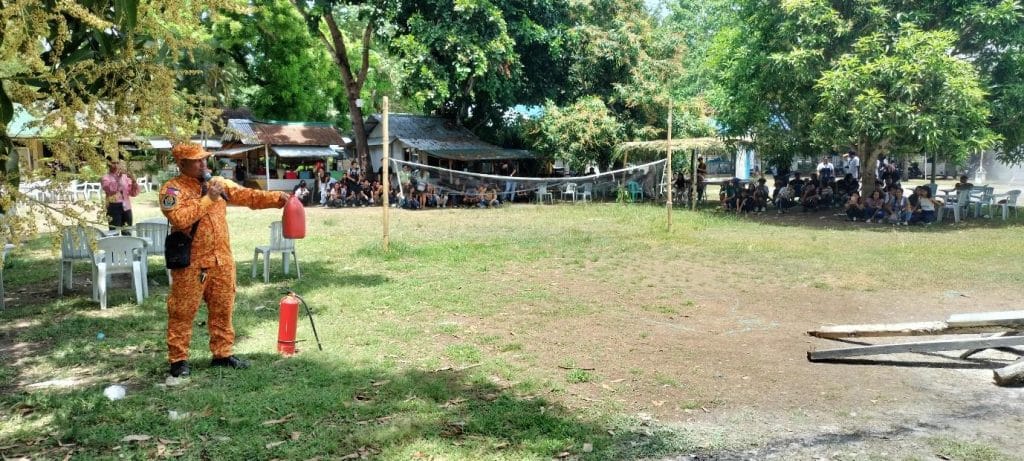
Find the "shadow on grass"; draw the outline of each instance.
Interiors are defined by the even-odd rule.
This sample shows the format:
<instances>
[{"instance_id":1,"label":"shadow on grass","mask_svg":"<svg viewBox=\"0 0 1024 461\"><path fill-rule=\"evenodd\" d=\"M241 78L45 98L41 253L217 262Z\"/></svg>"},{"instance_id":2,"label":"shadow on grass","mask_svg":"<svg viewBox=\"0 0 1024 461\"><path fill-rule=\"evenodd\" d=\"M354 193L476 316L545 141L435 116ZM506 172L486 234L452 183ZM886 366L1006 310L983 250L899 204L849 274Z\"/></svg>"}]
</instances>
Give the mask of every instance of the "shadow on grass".
<instances>
[{"instance_id":1,"label":"shadow on grass","mask_svg":"<svg viewBox=\"0 0 1024 461\"><path fill-rule=\"evenodd\" d=\"M629 430L574 415L571 411L536 396L520 396L466 370L393 370L355 365L320 353L287 358L266 354L250 356L255 366L247 370L216 369L197 363L191 379L176 387L163 386L163 361L147 355L127 384L128 398L110 402L101 394L106 382L69 389L10 393L1 396L4 407L16 412L0 424L6 441L0 453L5 456L58 457L70 454L76 457L118 456L133 459L178 455L191 459L306 459L317 456L333 459L361 458L408 459L435 457L445 459L549 459L556 456L595 459L624 459L689 449L688 441L668 432ZM128 435L142 435L145 440L127 441ZM111 356L110 361L124 363L128 358Z\"/></svg>"},{"instance_id":2,"label":"shadow on grass","mask_svg":"<svg viewBox=\"0 0 1024 461\"><path fill-rule=\"evenodd\" d=\"M559 456L592 459L626 459L692 450L697 444L680 432L656 430L637 421L584 416L538 395L523 394L495 383L486 373L472 369L434 370L399 368L383 363L352 363L335 353L309 352L289 359L267 354L250 355L255 367L248 370L209 369L204 306L197 315L192 338L193 377L180 386L166 387L166 286L151 287L151 296L140 307L130 303L128 288L112 291L112 308L101 312L82 286L62 299L33 299L0 314L0 355L6 366L0 372L0 407L6 410L0 420L1 456L43 458L123 456L132 459L177 455L192 459L305 459L317 456L337 459L349 456L403 460L431 456L452 459L548 459ZM276 301L287 279L279 278L269 285L250 280L246 263L238 264L240 288L235 315L236 336L242 338L277 316ZM327 278L347 286L370 286L388 282L382 275L337 275L315 262L305 266L315 274L295 282L295 289L319 287ZM50 288L56 261L40 258L23 261L30 268L17 283L39 278ZM104 387L117 383L128 388L128 398L112 402L102 395ZM125 441L128 435L147 435L147 440ZM159 278L163 268L152 265L150 274ZM170 411L186 417L173 421ZM248 310L259 303L271 308Z\"/></svg>"}]
</instances>

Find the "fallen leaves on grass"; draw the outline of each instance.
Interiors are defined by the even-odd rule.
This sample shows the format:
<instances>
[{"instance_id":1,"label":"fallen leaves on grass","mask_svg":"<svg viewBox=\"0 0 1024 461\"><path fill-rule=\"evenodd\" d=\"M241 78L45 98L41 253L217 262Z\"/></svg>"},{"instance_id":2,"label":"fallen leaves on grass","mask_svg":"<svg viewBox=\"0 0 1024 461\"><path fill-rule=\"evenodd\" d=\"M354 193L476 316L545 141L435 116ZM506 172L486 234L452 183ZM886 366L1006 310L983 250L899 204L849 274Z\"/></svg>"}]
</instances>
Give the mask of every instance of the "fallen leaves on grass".
<instances>
[{"instance_id":1,"label":"fallen leaves on grass","mask_svg":"<svg viewBox=\"0 0 1024 461\"><path fill-rule=\"evenodd\" d=\"M285 443L285 441L278 441L274 442L266 443L265 448L268 449L272 449Z\"/></svg>"},{"instance_id":2,"label":"fallen leaves on grass","mask_svg":"<svg viewBox=\"0 0 1024 461\"><path fill-rule=\"evenodd\" d=\"M140 434L135 434L126 436L121 439L122 442L143 442L152 439L152 436L148 435Z\"/></svg>"},{"instance_id":3,"label":"fallen leaves on grass","mask_svg":"<svg viewBox=\"0 0 1024 461\"><path fill-rule=\"evenodd\" d=\"M342 458L338 458L342 460L357 459L365 459L369 458L374 455L379 453L379 451L371 447L363 446L365 447L360 447L357 451L341 457Z\"/></svg>"},{"instance_id":4,"label":"fallen leaves on grass","mask_svg":"<svg viewBox=\"0 0 1024 461\"><path fill-rule=\"evenodd\" d=\"M280 424L287 422L294 418L296 415L295 413L291 413L279 419L269 420L262 422L262 426L268 426Z\"/></svg>"},{"instance_id":5,"label":"fallen leaves on grass","mask_svg":"<svg viewBox=\"0 0 1024 461\"><path fill-rule=\"evenodd\" d=\"M290 433L290 438L292 441L296 441L300 439L301 435L301 432L295 431L294 431Z\"/></svg>"},{"instance_id":6,"label":"fallen leaves on grass","mask_svg":"<svg viewBox=\"0 0 1024 461\"><path fill-rule=\"evenodd\" d=\"M459 398L450 399L441 406L444 408L449 408L458 405L467 401L469 399L459 397Z\"/></svg>"}]
</instances>

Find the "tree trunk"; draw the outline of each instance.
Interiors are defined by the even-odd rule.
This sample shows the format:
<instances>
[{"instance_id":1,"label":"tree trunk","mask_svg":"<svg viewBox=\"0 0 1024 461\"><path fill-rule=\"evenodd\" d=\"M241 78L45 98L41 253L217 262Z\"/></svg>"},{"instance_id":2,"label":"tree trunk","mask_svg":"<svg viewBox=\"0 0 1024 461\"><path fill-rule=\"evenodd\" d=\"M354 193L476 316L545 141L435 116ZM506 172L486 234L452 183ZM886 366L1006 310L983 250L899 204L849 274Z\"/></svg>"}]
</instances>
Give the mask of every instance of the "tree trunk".
<instances>
[{"instance_id":1,"label":"tree trunk","mask_svg":"<svg viewBox=\"0 0 1024 461\"><path fill-rule=\"evenodd\" d=\"M361 170L366 174L373 173L372 164L369 159L368 138L362 113L360 108L356 105L355 100L350 98L348 103L349 107L349 113L353 131L353 137L356 147L356 156L359 162ZM387 143L387 140L382 141Z\"/></svg>"},{"instance_id":2,"label":"tree trunk","mask_svg":"<svg viewBox=\"0 0 1024 461\"><path fill-rule=\"evenodd\" d=\"M326 35L321 31L319 37L328 49L339 71L345 91L356 149L357 159L363 172L372 172L372 164L370 163L366 131L361 108L357 106L357 102L360 98L362 88L366 82L369 65L369 51L374 31L373 21L368 21L364 29L361 43L359 67L355 73L349 60L347 46L343 33L332 15L328 13L322 17L330 34ZM298 0L292 1L305 18L310 18Z\"/></svg>"},{"instance_id":3,"label":"tree trunk","mask_svg":"<svg viewBox=\"0 0 1024 461\"><path fill-rule=\"evenodd\" d=\"M877 177L877 171L876 164L880 155L885 153L888 142L884 140L877 143L867 140L862 139L858 144L858 153L861 158L860 168L861 174L861 196L868 197L875 189Z\"/></svg>"}]
</instances>

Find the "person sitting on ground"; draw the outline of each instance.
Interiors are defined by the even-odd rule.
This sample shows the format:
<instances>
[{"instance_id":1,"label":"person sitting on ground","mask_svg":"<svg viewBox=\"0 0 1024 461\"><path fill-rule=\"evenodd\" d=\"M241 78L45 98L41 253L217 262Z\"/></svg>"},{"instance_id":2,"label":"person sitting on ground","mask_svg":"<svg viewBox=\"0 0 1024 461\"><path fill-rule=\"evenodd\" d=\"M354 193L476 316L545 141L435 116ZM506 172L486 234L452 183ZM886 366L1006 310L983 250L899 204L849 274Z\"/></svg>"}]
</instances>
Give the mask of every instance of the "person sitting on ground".
<instances>
[{"instance_id":1,"label":"person sitting on ground","mask_svg":"<svg viewBox=\"0 0 1024 461\"><path fill-rule=\"evenodd\" d=\"M834 192L830 184L822 184L818 189L819 201L819 205L827 208L831 208L834 203Z\"/></svg>"},{"instance_id":2,"label":"person sitting on ground","mask_svg":"<svg viewBox=\"0 0 1024 461\"><path fill-rule=\"evenodd\" d=\"M496 184L488 184L484 194L484 198L488 207L499 207L501 204L499 192Z\"/></svg>"},{"instance_id":3,"label":"person sitting on ground","mask_svg":"<svg viewBox=\"0 0 1024 461\"><path fill-rule=\"evenodd\" d=\"M365 178L352 185L350 192L350 202L354 206L358 206L362 207L370 204L369 191L363 186L367 184Z\"/></svg>"},{"instance_id":4,"label":"person sitting on ground","mask_svg":"<svg viewBox=\"0 0 1024 461\"><path fill-rule=\"evenodd\" d=\"M328 195L328 199L326 205L331 208L339 208L343 206L347 194L347 190L342 181L335 181L332 185Z\"/></svg>"},{"instance_id":5,"label":"person sitting on ground","mask_svg":"<svg viewBox=\"0 0 1024 461\"><path fill-rule=\"evenodd\" d=\"M751 187L741 188L737 201L736 209L738 213L749 213L755 211L755 204L753 196L753 184Z\"/></svg>"},{"instance_id":6,"label":"person sitting on ground","mask_svg":"<svg viewBox=\"0 0 1024 461\"><path fill-rule=\"evenodd\" d=\"M864 201L860 196L858 192L853 192L846 201L846 214L849 221L856 221L864 215L865 211Z\"/></svg>"},{"instance_id":7,"label":"person sitting on ground","mask_svg":"<svg viewBox=\"0 0 1024 461\"><path fill-rule=\"evenodd\" d=\"M769 199L769 190L766 184L766 179L762 177L757 180L757 185L754 190L753 196L755 211L759 211L761 212L766 211L766 207Z\"/></svg>"},{"instance_id":8,"label":"person sitting on ground","mask_svg":"<svg viewBox=\"0 0 1024 461\"><path fill-rule=\"evenodd\" d=\"M915 190L918 197L916 209L908 222L910 224L916 224L929 225L936 221L936 209L937 203L930 195L930 191L928 187L920 186Z\"/></svg>"},{"instance_id":9,"label":"person sitting on ground","mask_svg":"<svg viewBox=\"0 0 1024 461\"><path fill-rule=\"evenodd\" d=\"M301 201L304 206L308 206L311 194L308 188L305 180L300 180L299 184L294 187L292 195L296 197Z\"/></svg>"},{"instance_id":10,"label":"person sitting on ground","mask_svg":"<svg viewBox=\"0 0 1024 461\"><path fill-rule=\"evenodd\" d=\"M790 180L789 184L794 190L795 196L799 198L803 196L803 188L805 183L799 172L793 172L793 179Z\"/></svg>"},{"instance_id":11,"label":"person sitting on ground","mask_svg":"<svg viewBox=\"0 0 1024 461\"><path fill-rule=\"evenodd\" d=\"M885 206L885 210L887 214L886 218L891 224L907 225L912 213L911 213L908 200L903 195L903 189L895 186L890 189L890 193Z\"/></svg>"},{"instance_id":12,"label":"person sitting on ground","mask_svg":"<svg viewBox=\"0 0 1024 461\"><path fill-rule=\"evenodd\" d=\"M375 179L370 183L368 190L369 190L370 202L371 206L375 206L382 203L382 195L383 191L381 183Z\"/></svg>"},{"instance_id":13,"label":"person sitting on ground","mask_svg":"<svg viewBox=\"0 0 1024 461\"><path fill-rule=\"evenodd\" d=\"M822 183L821 182L819 177L817 173L811 173L810 177L809 177L811 185L812 183L816 189L820 189Z\"/></svg>"},{"instance_id":14,"label":"person sitting on ground","mask_svg":"<svg viewBox=\"0 0 1024 461\"><path fill-rule=\"evenodd\" d=\"M864 199L864 209L865 209L863 217L867 223L871 223L874 220L880 221L887 215L884 208L885 202L881 189L875 188L868 197Z\"/></svg>"},{"instance_id":15,"label":"person sitting on ground","mask_svg":"<svg viewBox=\"0 0 1024 461\"><path fill-rule=\"evenodd\" d=\"M968 177L965 175L960 175L959 182L954 185L954 188L956 191L973 189L974 185L968 181Z\"/></svg>"},{"instance_id":16,"label":"person sitting on ground","mask_svg":"<svg viewBox=\"0 0 1024 461\"><path fill-rule=\"evenodd\" d=\"M821 196L818 193L816 185L809 179L804 182L803 190L800 201L804 212L816 211Z\"/></svg>"},{"instance_id":17,"label":"person sitting on ground","mask_svg":"<svg viewBox=\"0 0 1024 461\"><path fill-rule=\"evenodd\" d=\"M788 183L783 182L777 198L775 202L779 214L785 213L785 210L793 205L796 195L792 185Z\"/></svg>"},{"instance_id":18,"label":"person sitting on ground","mask_svg":"<svg viewBox=\"0 0 1024 461\"><path fill-rule=\"evenodd\" d=\"M479 195L477 193L477 187L469 181L463 186L462 195L462 205L469 207L476 207L480 199Z\"/></svg>"},{"instance_id":19,"label":"person sitting on ground","mask_svg":"<svg viewBox=\"0 0 1024 461\"><path fill-rule=\"evenodd\" d=\"M732 184L729 180L725 180L721 183L719 197L722 208L726 210L731 210L735 202L736 195L736 191Z\"/></svg>"},{"instance_id":20,"label":"person sitting on ground","mask_svg":"<svg viewBox=\"0 0 1024 461\"><path fill-rule=\"evenodd\" d=\"M837 185L841 200L845 202L855 192L859 192L860 184L852 175L848 173L839 181Z\"/></svg>"}]
</instances>

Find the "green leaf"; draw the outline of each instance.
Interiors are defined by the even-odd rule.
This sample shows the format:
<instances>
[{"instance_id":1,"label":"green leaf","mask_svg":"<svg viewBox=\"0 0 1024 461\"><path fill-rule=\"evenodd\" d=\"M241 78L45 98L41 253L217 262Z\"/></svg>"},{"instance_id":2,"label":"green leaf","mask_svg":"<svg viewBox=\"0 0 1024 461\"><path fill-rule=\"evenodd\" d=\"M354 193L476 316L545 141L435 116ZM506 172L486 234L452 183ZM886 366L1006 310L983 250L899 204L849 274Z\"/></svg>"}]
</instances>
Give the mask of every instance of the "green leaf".
<instances>
[{"instance_id":1,"label":"green leaf","mask_svg":"<svg viewBox=\"0 0 1024 461\"><path fill-rule=\"evenodd\" d=\"M136 27L139 1L137 0L116 0L116 10L115 14L117 23L123 28L122 32L127 32L132 31Z\"/></svg>"}]
</instances>

